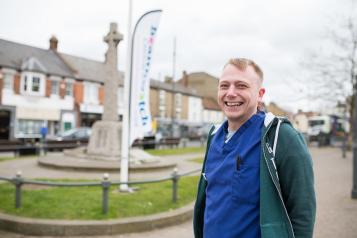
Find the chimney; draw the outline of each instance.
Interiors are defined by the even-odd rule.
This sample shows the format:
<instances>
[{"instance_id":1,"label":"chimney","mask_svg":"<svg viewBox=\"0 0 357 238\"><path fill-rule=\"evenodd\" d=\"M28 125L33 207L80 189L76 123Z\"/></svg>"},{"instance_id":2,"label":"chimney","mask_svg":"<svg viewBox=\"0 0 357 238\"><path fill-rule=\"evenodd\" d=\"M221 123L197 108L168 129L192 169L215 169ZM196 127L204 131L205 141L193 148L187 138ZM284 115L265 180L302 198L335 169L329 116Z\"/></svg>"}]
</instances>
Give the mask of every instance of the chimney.
<instances>
[{"instance_id":1,"label":"chimney","mask_svg":"<svg viewBox=\"0 0 357 238\"><path fill-rule=\"evenodd\" d=\"M184 87L188 87L188 76L186 71L183 71L182 79L182 83Z\"/></svg>"},{"instance_id":2,"label":"chimney","mask_svg":"<svg viewBox=\"0 0 357 238\"><path fill-rule=\"evenodd\" d=\"M58 39L53 35L50 39L50 50L57 51L58 41Z\"/></svg>"}]
</instances>

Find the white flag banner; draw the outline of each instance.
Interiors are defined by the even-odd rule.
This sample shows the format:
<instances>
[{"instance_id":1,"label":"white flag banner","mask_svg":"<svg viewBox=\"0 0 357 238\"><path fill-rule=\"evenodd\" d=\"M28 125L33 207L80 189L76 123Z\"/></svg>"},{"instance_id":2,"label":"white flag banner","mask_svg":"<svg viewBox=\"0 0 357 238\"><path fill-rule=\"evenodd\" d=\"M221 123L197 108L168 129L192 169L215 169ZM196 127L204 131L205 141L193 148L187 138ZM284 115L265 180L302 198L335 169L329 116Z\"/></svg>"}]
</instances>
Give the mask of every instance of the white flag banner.
<instances>
[{"instance_id":1,"label":"white flag banner","mask_svg":"<svg viewBox=\"0 0 357 238\"><path fill-rule=\"evenodd\" d=\"M143 136L152 131L152 120L150 110L150 104L149 100L150 96L150 80L149 76L150 68L152 62L153 48L154 43L161 15L162 10L156 10L144 14L138 21L135 27L133 35L133 48L131 66L131 76L130 109L130 139L129 144L131 145L135 139L145 137Z\"/></svg>"}]
</instances>

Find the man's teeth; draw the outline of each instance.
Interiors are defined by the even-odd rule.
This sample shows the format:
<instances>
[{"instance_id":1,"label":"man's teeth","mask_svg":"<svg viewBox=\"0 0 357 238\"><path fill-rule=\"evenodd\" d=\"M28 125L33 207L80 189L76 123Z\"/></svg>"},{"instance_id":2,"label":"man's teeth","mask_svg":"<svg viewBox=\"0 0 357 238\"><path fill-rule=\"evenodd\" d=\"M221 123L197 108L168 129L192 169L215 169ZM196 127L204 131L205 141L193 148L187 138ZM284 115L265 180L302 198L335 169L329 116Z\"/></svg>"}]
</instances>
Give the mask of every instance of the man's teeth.
<instances>
[{"instance_id":1,"label":"man's teeth","mask_svg":"<svg viewBox=\"0 0 357 238\"><path fill-rule=\"evenodd\" d=\"M242 102L226 102L226 105L229 106L239 106L243 104Z\"/></svg>"}]
</instances>

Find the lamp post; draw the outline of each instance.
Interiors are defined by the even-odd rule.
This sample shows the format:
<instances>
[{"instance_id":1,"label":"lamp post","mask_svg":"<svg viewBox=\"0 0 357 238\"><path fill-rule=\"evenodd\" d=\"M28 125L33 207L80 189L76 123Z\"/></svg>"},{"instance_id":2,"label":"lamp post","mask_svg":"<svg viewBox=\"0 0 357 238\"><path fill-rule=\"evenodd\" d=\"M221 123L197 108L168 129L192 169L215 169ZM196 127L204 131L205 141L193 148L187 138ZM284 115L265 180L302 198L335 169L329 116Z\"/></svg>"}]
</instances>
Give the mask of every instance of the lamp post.
<instances>
[{"instance_id":1,"label":"lamp post","mask_svg":"<svg viewBox=\"0 0 357 238\"><path fill-rule=\"evenodd\" d=\"M343 130L342 147L341 145L342 153L342 158L346 158L347 143L348 135L347 131L346 130L346 123L347 119L346 115L347 111L347 104L345 103L338 102L337 107L338 108L342 109L343 117L342 116L343 122Z\"/></svg>"},{"instance_id":2,"label":"lamp post","mask_svg":"<svg viewBox=\"0 0 357 238\"><path fill-rule=\"evenodd\" d=\"M353 148L353 184L352 191L351 195L352 199L357 199L357 82L356 84L357 79L357 75L355 75L355 79L353 85L354 105L354 109L352 114L353 132L353 144L352 142Z\"/></svg>"},{"instance_id":3,"label":"lamp post","mask_svg":"<svg viewBox=\"0 0 357 238\"><path fill-rule=\"evenodd\" d=\"M173 49L172 74L172 81L171 79L172 87L172 107L171 114L172 112L171 123L171 137L174 137L176 133L175 132L176 128L175 124L176 110L176 92L175 83L174 78L175 80L176 62L176 37L174 37L173 42Z\"/></svg>"}]
</instances>

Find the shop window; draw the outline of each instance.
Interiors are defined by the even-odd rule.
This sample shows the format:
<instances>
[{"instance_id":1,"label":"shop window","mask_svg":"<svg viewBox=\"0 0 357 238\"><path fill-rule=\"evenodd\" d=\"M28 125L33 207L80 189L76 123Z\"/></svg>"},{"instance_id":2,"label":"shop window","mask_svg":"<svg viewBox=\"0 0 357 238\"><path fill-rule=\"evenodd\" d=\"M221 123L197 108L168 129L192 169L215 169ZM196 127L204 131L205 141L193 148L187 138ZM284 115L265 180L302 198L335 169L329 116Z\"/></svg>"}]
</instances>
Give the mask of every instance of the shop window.
<instances>
[{"instance_id":1,"label":"shop window","mask_svg":"<svg viewBox=\"0 0 357 238\"><path fill-rule=\"evenodd\" d=\"M40 131L40 129L42 126L44 122L43 120L33 120L19 119L18 122L17 134L28 135L39 135Z\"/></svg>"}]
</instances>

